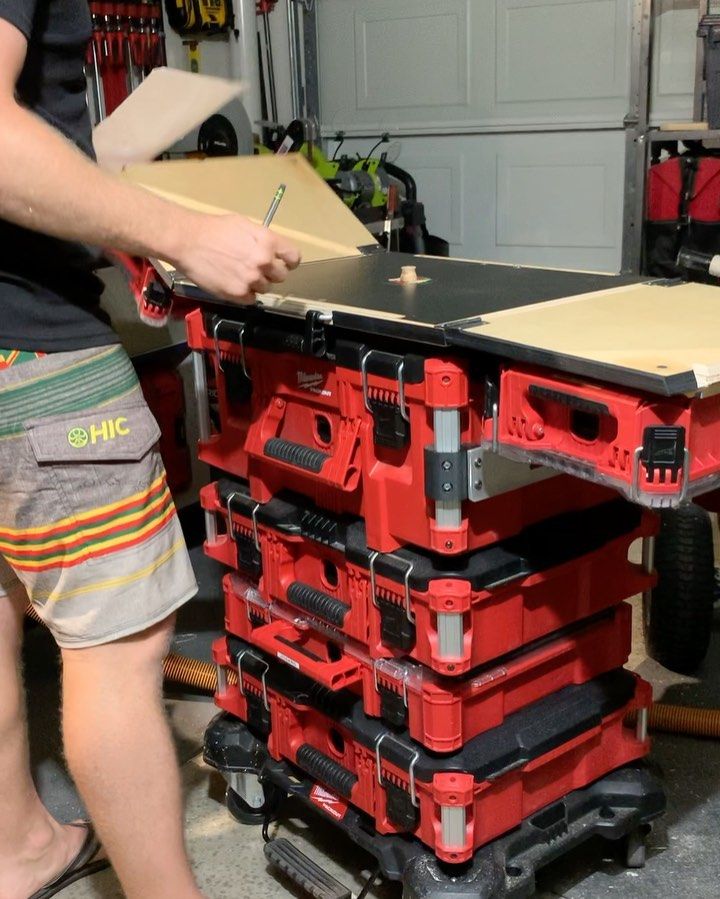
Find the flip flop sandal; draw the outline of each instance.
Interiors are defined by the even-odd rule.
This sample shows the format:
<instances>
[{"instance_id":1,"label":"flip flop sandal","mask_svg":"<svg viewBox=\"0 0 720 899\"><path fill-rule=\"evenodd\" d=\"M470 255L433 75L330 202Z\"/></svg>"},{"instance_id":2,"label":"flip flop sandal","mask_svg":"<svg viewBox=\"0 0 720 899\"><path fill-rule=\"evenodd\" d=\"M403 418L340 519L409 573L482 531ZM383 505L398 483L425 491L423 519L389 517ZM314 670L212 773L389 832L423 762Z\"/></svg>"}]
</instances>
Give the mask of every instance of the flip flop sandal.
<instances>
[{"instance_id":1,"label":"flip flop sandal","mask_svg":"<svg viewBox=\"0 0 720 899\"><path fill-rule=\"evenodd\" d=\"M103 870L109 867L109 861L105 859L93 860L102 847L95 833L93 826L89 822L73 823L71 826L81 827L87 830L87 836L74 860L52 881L31 895L28 899L49 899L69 886L86 877Z\"/></svg>"}]
</instances>

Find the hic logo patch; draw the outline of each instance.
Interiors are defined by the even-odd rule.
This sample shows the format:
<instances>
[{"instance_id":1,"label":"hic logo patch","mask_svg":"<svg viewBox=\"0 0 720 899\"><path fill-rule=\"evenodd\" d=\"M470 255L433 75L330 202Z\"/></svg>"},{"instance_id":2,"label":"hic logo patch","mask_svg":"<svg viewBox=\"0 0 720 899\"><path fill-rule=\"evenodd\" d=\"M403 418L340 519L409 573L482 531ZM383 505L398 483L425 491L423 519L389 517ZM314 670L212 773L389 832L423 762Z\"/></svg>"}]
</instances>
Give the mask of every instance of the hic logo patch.
<instances>
[{"instance_id":1,"label":"hic logo patch","mask_svg":"<svg viewBox=\"0 0 720 899\"><path fill-rule=\"evenodd\" d=\"M348 809L347 803L335 794L321 786L316 784L313 787L309 795L310 800L330 817L338 821L342 821L346 814Z\"/></svg>"}]
</instances>

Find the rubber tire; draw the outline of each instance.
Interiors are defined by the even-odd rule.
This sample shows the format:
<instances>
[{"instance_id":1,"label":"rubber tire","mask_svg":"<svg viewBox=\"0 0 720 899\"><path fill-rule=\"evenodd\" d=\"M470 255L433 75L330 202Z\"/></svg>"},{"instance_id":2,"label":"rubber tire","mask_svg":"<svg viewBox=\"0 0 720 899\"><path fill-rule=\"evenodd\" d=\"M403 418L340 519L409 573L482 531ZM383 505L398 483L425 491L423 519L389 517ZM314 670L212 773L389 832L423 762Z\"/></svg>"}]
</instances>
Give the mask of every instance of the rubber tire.
<instances>
[{"instance_id":1,"label":"rubber tire","mask_svg":"<svg viewBox=\"0 0 720 899\"><path fill-rule=\"evenodd\" d=\"M661 527L655 543L655 567L658 577L657 585L644 599L645 639L648 655L671 671L686 674L695 671L705 658L710 643L714 601L714 548L711 521L708 513L697 505L689 504L678 508L661 512Z\"/></svg>"},{"instance_id":2,"label":"rubber tire","mask_svg":"<svg viewBox=\"0 0 720 899\"><path fill-rule=\"evenodd\" d=\"M268 816L273 816L277 811L285 795L278 788L271 784L265 784L264 788L265 802L260 808L255 809L248 805L229 785L226 791L226 806L231 816L240 823L248 825L262 825Z\"/></svg>"}]
</instances>

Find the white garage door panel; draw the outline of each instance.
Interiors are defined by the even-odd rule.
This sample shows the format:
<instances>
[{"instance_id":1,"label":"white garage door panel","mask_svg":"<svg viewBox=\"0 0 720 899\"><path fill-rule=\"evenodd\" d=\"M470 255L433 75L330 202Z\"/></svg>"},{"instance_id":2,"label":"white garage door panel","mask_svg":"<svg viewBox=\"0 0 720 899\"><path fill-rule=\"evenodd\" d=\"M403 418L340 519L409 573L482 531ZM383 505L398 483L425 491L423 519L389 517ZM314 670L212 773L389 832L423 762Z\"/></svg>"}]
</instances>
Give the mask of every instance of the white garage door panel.
<instances>
[{"instance_id":1,"label":"white garage door panel","mask_svg":"<svg viewBox=\"0 0 720 899\"><path fill-rule=\"evenodd\" d=\"M431 232L450 240L452 255L522 264L534 264L606 271L619 271L622 215L624 134L620 131L579 133L496 134L402 138L397 163L416 177L419 199L424 202ZM342 148L349 155L370 150L369 141L350 140Z\"/></svg>"},{"instance_id":2,"label":"white garage door panel","mask_svg":"<svg viewBox=\"0 0 720 899\"><path fill-rule=\"evenodd\" d=\"M493 128L601 124L619 127L627 110L630 0L318 0L319 55L322 123L327 133L339 128L358 135L372 128L425 132Z\"/></svg>"},{"instance_id":3,"label":"white garage door panel","mask_svg":"<svg viewBox=\"0 0 720 899\"><path fill-rule=\"evenodd\" d=\"M504 156L497 156L497 189L496 244L497 248L612 248L616 239L614 223L608 219L608 206L612 204L608 188L613 179L612 163L584 164L576 159L543 164L530 161L520 162ZM527 156L531 154L521 153L514 156Z\"/></svg>"},{"instance_id":4,"label":"white garage door panel","mask_svg":"<svg viewBox=\"0 0 720 899\"><path fill-rule=\"evenodd\" d=\"M623 5L611 0L500 0L497 27L497 103L589 99L608 99L624 96L626 75L621 66L624 54L618 50L623 47L626 22Z\"/></svg>"},{"instance_id":5,"label":"white garage door panel","mask_svg":"<svg viewBox=\"0 0 720 899\"><path fill-rule=\"evenodd\" d=\"M391 5L391 14L374 6L357 10L354 19L357 92L357 109L372 110L392 108L428 108L451 105L466 106L469 101L468 47L469 37L467 0L456 0L439 8L437 2L396 2ZM420 79L421 71L432 75Z\"/></svg>"},{"instance_id":6,"label":"white garage door panel","mask_svg":"<svg viewBox=\"0 0 720 899\"><path fill-rule=\"evenodd\" d=\"M653 71L651 105L651 120L654 125L671 120L691 120L693 111L693 89L694 85L698 10L697 0L655 0L654 13Z\"/></svg>"}]
</instances>

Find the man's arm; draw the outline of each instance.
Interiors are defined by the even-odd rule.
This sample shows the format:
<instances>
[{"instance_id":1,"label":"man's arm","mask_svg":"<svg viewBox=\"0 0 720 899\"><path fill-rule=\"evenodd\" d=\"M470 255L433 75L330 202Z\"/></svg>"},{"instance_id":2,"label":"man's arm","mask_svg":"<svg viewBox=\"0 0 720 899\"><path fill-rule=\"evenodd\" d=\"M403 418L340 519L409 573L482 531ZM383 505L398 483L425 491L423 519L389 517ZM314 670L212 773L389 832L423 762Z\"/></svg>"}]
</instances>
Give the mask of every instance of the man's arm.
<instances>
[{"instance_id":1,"label":"man's arm","mask_svg":"<svg viewBox=\"0 0 720 899\"><path fill-rule=\"evenodd\" d=\"M299 251L288 241L238 215L215 216L193 212L103 171L61 135L17 102L14 90L26 56L27 42L22 32L0 17L0 218L56 237L83 242L144 257L159 257L169 262L209 293L228 300L246 301L267 290L270 282L279 283L299 262Z\"/></svg>"}]
</instances>

